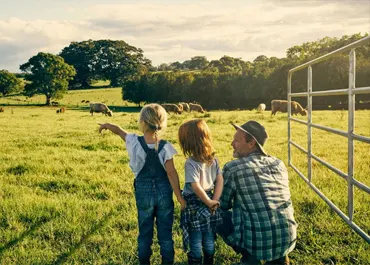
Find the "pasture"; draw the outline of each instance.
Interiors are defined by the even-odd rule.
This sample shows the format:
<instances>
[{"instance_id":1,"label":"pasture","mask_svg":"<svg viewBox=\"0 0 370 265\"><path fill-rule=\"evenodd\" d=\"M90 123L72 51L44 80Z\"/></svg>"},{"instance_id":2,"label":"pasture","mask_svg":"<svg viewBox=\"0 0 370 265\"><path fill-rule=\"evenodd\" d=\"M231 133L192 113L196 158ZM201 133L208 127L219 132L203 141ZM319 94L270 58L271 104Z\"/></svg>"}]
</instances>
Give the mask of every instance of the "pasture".
<instances>
[{"instance_id":1,"label":"pasture","mask_svg":"<svg viewBox=\"0 0 370 265\"><path fill-rule=\"evenodd\" d=\"M139 133L137 129L138 109L129 103L122 101L120 89L70 91L60 102L66 109L65 113L56 114L57 107L32 106L44 103L44 97L25 98L21 97L0 99L0 105L11 104L0 117L0 264L136 264L137 226L135 199L133 193L133 177L128 164L129 160L123 141L117 136L107 131L99 135L97 122L110 122L118 124L129 131ZM289 169L291 190L296 219L299 225L297 246L290 256L293 264L355 264L362 265L370 263L370 245L348 227L299 177L293 170ZM205 119L212 131L215 150L222 165L232 159L232 148L230 144L234 133L233 127L229 125L230 120L240 125L250 119L255 119L265 126L270 137L266 144L266 152L287 162L287 121L286 114L279 113L272 118L269 111L262 113L255 111L214 111L203 114L187 113L182 115L170 114L167 128L162 137L172 142L179 153L175 158L175 164L183 187L185 157L180 152L177 137L177 130L180 124L195 117ZM343 171L347 172L347 142L345 138L313 129L313 153ZM318 163L313 163L313 183L345 212L347 205L347 187L345 181ZM370 146L356 141L355 148L355 178L370 186ZM355 189L355 206L354 221L370 234L370 195ZM347 111L315 111L312 118L315 123L345 130L347 125ZM181 230L179 226L179 206L176 202L174 230L176 264L186 264L186 255L182 249ZM216 246L216 264L232 264L239 261L239 257L218 238ZM112 118L96 114L91 118L87 105L80 100L104 101L116 111ZM370 136L370 110L358 110L356 114L355 133ZM307 146L306 127L293 122L292 139L303 147ZM293 162L303 173L307 173L306 156L293 147ZM160 264L159 247L154 237L152 264Z\"/></svg>"}]
</instances>

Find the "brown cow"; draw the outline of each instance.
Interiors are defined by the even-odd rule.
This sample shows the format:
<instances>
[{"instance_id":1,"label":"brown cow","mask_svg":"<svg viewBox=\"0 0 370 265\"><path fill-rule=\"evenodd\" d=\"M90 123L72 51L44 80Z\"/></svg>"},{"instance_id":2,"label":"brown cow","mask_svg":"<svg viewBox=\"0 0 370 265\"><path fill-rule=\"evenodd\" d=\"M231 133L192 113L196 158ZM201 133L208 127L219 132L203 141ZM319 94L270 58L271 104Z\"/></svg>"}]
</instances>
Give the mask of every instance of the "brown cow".
<instances>
[{"instance_id":1,"label":"brown cow","mask_svg":"<svg viewBox=\"0 0 370 265\"><path fill-rule=\"evenodd\" d=\"M0 112L4 112L5 111L3 107L0 107Z\"/></svg>"},{"instance_id":2,"label":"brown cow","mask_svg":"<svg viewBox=\"0 0 370 265\"><path fill-rule=\"evenodd\" d=\"M161 105L168 113L173 112L179 114L183 113L182 112L182 110L178 105L174 104L166 103L165 104L161 104Z\"/></svg>"},{"instance_id":3,"label":"brown cow","mask_svg":"<svg viewBox=\"0 0 370 265\"><path fill-rule=\"evenodd\" d=\"M275 115L277 111L283 112L287 112L288 106L288 101L284 100L272 100L271 103L271 108L272 112L271 115ZM298 113L302 115L302 116L306 116L307 115L307 111L297 102L295 101L291 101L291 113L294 115L298 115Z\"/></svg>"},{"instance_id":4,"label":"brown cow","mask_svg":"<svg viewBox=\"0 0 370 265\"><path fill-rule=\"evenodd\" d=\"M108 108L108 106L102 103L90 103L90 112L92 117L94 112L95 112L104 114L110 116L110 117L113 116L113 112Z\"/></svg>"},{"instance_id":5,"label":"brown cow","mask_svg":"<svg viewBox=\"0 0 370 265\"><path fill-rule=\"evenodd\" d=\"M57 110L56 109L56 113L65 113L65 108L63 107Z\"/></svg>"},{"instance_id":6,"label":"brown cow","mask_svg":"<svg viewBox=\"0 0 370 265\"><path fill-rule=\"evenodd\" d=\"M189 103L190 111L196 111L202 113L204 113L205 112L201 105L199 104Z\"/></svg>"},{"instance_id":7,"label":"brown cow","mask_svg":"<svg viewBox=\"0 0 370 265\"><path fill-rule=\"evenodd\" d=\"M184 110L182 104L178 104L180 103L176 104L181 111L181 114Z\"/></svg>"},{"instance_id":8,"label":"brown cow","mask_svg":"<svg viewBox=\"0 0 370 265\"><path fill-rule=\"evenodd\" d=\"M182 102L177 105L181 105L184 111L189 112L190 112L190 107L188 103Z\"/></svg>"}]
</instances>

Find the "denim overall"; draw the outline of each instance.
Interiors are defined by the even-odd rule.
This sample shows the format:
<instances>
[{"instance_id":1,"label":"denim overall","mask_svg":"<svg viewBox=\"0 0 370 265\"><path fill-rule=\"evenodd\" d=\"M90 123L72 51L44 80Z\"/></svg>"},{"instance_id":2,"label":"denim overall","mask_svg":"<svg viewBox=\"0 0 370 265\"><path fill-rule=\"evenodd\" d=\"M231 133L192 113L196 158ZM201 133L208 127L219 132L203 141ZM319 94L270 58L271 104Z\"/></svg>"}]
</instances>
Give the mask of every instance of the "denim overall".
<instances>
[{"instance_id":1,"label":"denim overall","mask_svg":"<svg viewBox=\"0 0 370 265\"><path fill-rule=\"evenodd\" d=\"M139 142L146 153L146 158L144 166L137 176L134 183L136 203L138 211L139 234L138 239L138 246L139 260L140 264L150 264L150 257L152 253L151 246L153 242L154 223L154 219L156 219L158 242L160 246L160 253L162 257L162 264L173 264L174 260L174 242L172 238L172 231L174 212L173 191L166 172L159 160L158 154L167 142L161 140L158 148L158 152L154 149L149 148L145 142L144 137L138 137Z\"/></svg>"}]
</instances>

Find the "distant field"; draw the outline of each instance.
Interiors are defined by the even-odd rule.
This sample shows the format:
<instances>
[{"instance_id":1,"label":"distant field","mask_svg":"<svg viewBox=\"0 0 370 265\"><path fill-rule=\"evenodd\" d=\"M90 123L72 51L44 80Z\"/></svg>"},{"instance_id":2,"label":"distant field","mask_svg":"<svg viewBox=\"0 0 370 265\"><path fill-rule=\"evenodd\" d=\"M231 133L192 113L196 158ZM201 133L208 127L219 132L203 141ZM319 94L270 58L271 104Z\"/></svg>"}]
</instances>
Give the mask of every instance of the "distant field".
<instances>
[{"instance_id":1,"label":"distant field","mask_svg":"<svg viewBox=\"0 0 370 265\"><path fill-rule=\"evenodd\" d=\"M69 107L86 107L90 104L81 103L81 101L99 102L103 102L111 106L135 106L135 104L130 103L126 101L122 100L122 88L110 88L106 89L95 89L73 90L69 91L62 99L58 100L51 100L56 101L61 105ZM28 98L23 96L11 96L3 98L0 98L0 105L11 105L15 106L20 105L41 105L45 104L46 99L44 95L39 95L32 97Z\"/></svg>"},{"instance_id":2,"label":"distant field","mask_svg":"<svg viewBox=\"0 0 370 265\"><path fill-rule=\"evenodd\" d=\"M137 127L138 109L132 108L132 104L122 101L121 89L91 90L70 91L59 103L67 106L65 114L56 114L56 107L27 106L24 98L12 99L0 98L0 105L11 103L13 107L5 106L5 112L0 114L0 264L136 264L137 224L135 203L132 186L134 177L128 165L129 159L123 142L109 131L99 136L97 122L113 122L132 132L138 133ZM290 168L290 184L296 219L299 224L297 247L291 254L292 264L370 264L370 246L349 228ZM287 124L286 113L271 117L269 112L260 115L254 111L214 111L204 114L169 115L169 125L162 138L170 140L179 152L174 161L183 186L185 157L180 152L177 137L177 131L180 124L195 117L205 119L212 131L217 155L222 165L233 158L230 144L234 133L230 121L240 124L250 119L258 120L266 127L270 137L266 145L267 152L280 158L287 163ZM347 172L347 139L313 129L313 152L342 171ZM313 169L313 183L318 187L345 212L347 205L347 185L342 179L314 162ZM355 142L355 178L370 186L370 145ZM355 208L354 221L370 234L370 196L355 189ZM345 130L347 124L347 111L315 111L313 115L313 122ZM107 117L97 114L92 117L81 100L104 101L109 105L117 106L114 117ZM216 249L216 264L233 264L240 258L218 238ZM179 205L176 204L174 235L176 250L176 264L186 264L186 254L182 251L181 230L179 226ZM356 111L356 133L370 137L370 110ZM302 125L293 123L293 140L306 147L306 128ZM303 173L307 173L306 156L293 148L293 162ZM159 247L155 239L153 261L155 265L160 263ZM34 105L44 103L44 97L29 98Z\"/></svg>"}]
</instances>

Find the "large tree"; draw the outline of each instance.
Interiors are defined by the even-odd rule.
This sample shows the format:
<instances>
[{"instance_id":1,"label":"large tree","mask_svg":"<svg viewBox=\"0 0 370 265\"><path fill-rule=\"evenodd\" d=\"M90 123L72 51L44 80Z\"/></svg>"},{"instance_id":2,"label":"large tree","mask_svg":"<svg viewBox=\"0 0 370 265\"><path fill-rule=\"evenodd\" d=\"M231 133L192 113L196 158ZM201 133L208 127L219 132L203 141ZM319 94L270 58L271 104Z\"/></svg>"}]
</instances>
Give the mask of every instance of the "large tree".
<instances>
[{"instance_id":1,"label":"large tree","mask_svg":"<svg viewBox=\"0 0 370 265\"><path fill-rule=\"evenodd\" d=\"M18 78L17 78L15 74L8 72L10 71L4 70L0 70L0 95L5 96L12 93L18 92L22 90L24 86L23 82Z\"/></svg>"},{"instance_id":2,"label":"large tree","mask_svg":"<svg viewBox=\"0 0 370 265\"><path fill-rule=\"evenodd\" d=\"M138 75L141 75L148 71L148 69L151 65L151 61L144 57L142 50L130 45L123 41L103 40L93 41L93 40L78 42L73 42L68 46L64 48L60 54L68 64L73 65L77 73L74 79L71 83L71 87L88 87L92 79L101 79L110 80L112 86L120 85Z\"/></svg>"},{"instance_id":3,"label":"large tree","mask_svg":"<svg viewBox=\"0 0 370 265\"><path fill-rule=\"evenodd\" d=\"M32 96L36 94L42 94L46 96L46 105L49 105L52 98L58 99L63 97L63 95L67 92L69 80L70 80L75 76L76 72L73 66L67 64L62 57L48 53L43 53L41 52L30 58L28 62L19 67L22 71L27 73L26 80L31 81L25 85L25 95Z\"/></svg>"}]
</instances>

